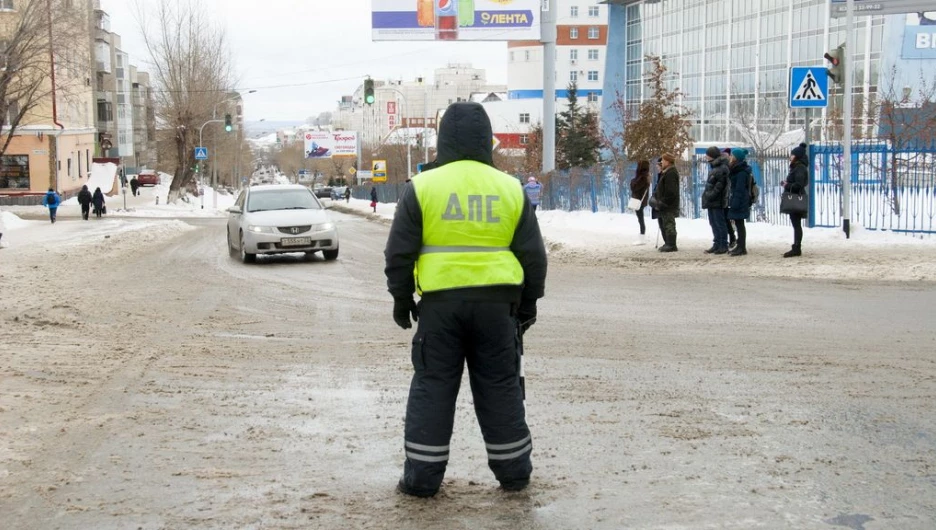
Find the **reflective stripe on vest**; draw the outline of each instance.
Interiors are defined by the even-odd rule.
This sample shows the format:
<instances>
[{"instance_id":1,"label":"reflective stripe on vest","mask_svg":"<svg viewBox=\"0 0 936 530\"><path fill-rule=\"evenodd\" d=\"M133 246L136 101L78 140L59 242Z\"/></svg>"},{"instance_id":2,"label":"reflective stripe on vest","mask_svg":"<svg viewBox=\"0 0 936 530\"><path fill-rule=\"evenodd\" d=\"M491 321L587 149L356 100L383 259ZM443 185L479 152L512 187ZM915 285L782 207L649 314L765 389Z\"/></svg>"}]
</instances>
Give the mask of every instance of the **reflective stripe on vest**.
<instances>
[{"instance_id":1,"label":"reflective stripe on vest","mask_svg":"<svg viewBox=\"0 0 936 530\"><path fill-rule=\"evenodd\" d=\"M516 179L485 164L472 161L459 161L419 174L412 180L423 218L423 245L415 270L417 287L420 293L462 288L505 285L518 286L523 284L523 270L509 247L524 207L524 190Z\"/></svg>"}]
</instances>

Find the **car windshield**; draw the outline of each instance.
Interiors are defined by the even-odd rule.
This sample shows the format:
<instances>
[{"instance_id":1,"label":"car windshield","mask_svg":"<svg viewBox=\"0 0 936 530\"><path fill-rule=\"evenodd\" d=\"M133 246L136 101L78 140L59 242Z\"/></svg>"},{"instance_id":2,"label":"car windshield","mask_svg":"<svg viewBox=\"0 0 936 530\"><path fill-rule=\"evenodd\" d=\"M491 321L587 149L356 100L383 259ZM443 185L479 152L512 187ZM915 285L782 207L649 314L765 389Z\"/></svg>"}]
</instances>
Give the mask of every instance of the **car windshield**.
<instances>
[{"instance_id":1,"label":"car windshield","mask_svg":"<svg viewBox=\"0 0 936 530\"><path fill-rule=\"evenodd\" d=\"M309 191L300 189L288 189L286 190L274 190L254 191L250 193L247 205L247 212L253 212L275 210L304 209L311 209L316 210L321 209L321 205Z\"/></svg>"}]
</instances>

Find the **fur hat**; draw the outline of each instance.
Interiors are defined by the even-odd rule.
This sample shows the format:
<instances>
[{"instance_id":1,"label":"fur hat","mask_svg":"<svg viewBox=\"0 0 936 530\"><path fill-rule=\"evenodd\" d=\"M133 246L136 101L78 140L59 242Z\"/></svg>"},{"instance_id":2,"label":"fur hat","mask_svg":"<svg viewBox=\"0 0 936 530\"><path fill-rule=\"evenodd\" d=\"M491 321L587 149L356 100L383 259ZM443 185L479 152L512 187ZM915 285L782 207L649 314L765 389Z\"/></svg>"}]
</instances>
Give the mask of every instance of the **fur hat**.
<instances>
[{"instance_id":1,"label":"fur hat","mask_svg":"<svg viewBox=\"0 0 936 530\"><path fill-rule=\"evenodd\" d=\"M802 143L796 147L791 150L791 155L797 159L802 160L806 158L808 145L806 143Z\"/></svg>"},{"instance_id":2,"label":"fur hat","mask_svg":"<svg viewBox=\"0 0 936 530\"><path fill-rule=\"evenodd\" d=\"M745 160L748 154L748 150L741 148L735 148L731 150L731 156L735 158L739 162Z\"/></svg>"},{"instance_id":3,"label":"fur hat","mask_svg":"<svg viewBox=\"0 0 936 530\"><path fill-rule=\"evenodd\" d=\"M710 146L706 151L706 156L714 160L715 159L719 158L722 153L716 146Z\"/></svg>"},{"instance_id":4,"label":"fur hat","mask_svg":"<svg viewBox=\"0 0 936 530\"><path fill-rule=\"evenodd\" d=\"M661 156L661 160L665 160L671 164L675 164L675 158L672 154L666 153Z\"/></svg>"}]
</instances>

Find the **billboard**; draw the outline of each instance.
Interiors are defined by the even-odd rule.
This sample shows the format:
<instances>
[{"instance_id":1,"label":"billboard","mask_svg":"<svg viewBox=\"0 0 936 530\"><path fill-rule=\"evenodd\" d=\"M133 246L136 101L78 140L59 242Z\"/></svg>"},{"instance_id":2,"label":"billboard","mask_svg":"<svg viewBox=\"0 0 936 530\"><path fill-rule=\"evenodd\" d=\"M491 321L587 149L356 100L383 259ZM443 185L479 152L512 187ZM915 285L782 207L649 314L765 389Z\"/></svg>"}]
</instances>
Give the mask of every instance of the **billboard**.
<instances>
[{"instance_id":1,"label":"billboard","mask_svg":"<svg viewBox=\"0 0 936 530\"><path fill-rule=\"evenodd\" d=\"M387 40L420 41L438 40L443 41L485 41L540 40L540 12L541 0L372 0L372 39L376 41Z\"/></svg>"},{"instance_id":2,"label":"billboard","mask_svg":"<svg viewBox=\"0 0 936 530\"><path fill-rule=\"evenodd\" d=\"M908 14L904 30L902 53L902 59L936 59L936 11L931 11Z\"/></svg>"},{"instance_id":3,"label":"billboard","mask_svg":"<svg viewBox=\"0 0 936 530\"><path fill-rule=\"evenodd\" d=\"M333 132L323 131L308 131L304 133L305 149L305 157L308 159L321 159L344 156L357 157L357 133L352 131L337 131Z\"/></svg>"}]
</instances>

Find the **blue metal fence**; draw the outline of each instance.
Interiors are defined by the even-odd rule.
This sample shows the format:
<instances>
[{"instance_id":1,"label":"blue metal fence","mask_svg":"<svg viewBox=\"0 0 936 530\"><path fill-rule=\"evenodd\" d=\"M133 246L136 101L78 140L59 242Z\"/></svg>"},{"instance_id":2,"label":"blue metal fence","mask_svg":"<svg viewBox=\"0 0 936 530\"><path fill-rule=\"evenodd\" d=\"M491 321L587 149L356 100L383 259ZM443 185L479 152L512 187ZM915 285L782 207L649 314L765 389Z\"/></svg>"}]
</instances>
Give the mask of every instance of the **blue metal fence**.
<instances>
[{"instance_id":1,"label":"blue metal fence","mask_svg":"<svg viewBox=\"0 0 936 530\"><path fill-rule=\"evenodd\" d=\"M880 142L855 144L852 159L852 223L874 230L886 230L916 234L936 234L936 146L928 150L896 150ZM557 172L539 178L543 186L540 210L609 212L625 212L630 193L629 183L635 172L635 164L629 164L620 175L608 166ZM841 201L842 145L818 144L809 148L811 165L809 226L836 227L841 226ZM783 185L789 171L789 150L781 150L749 154L748 161L760 190L759 200L752 208L751 220L781 225L790 223L788 216L779 212ZM681 176L681 216L695 219L707 218L707 211L702 208L701 199L709 171L704 152L700 147L688 163L678 164ZM397 202L404 184L376 184L379 202ZM354 198L370 200L370 186L360 186L353 189ZM527 175L518 175L519 181L525 181Z\"/></svg>"}]
</instances>

